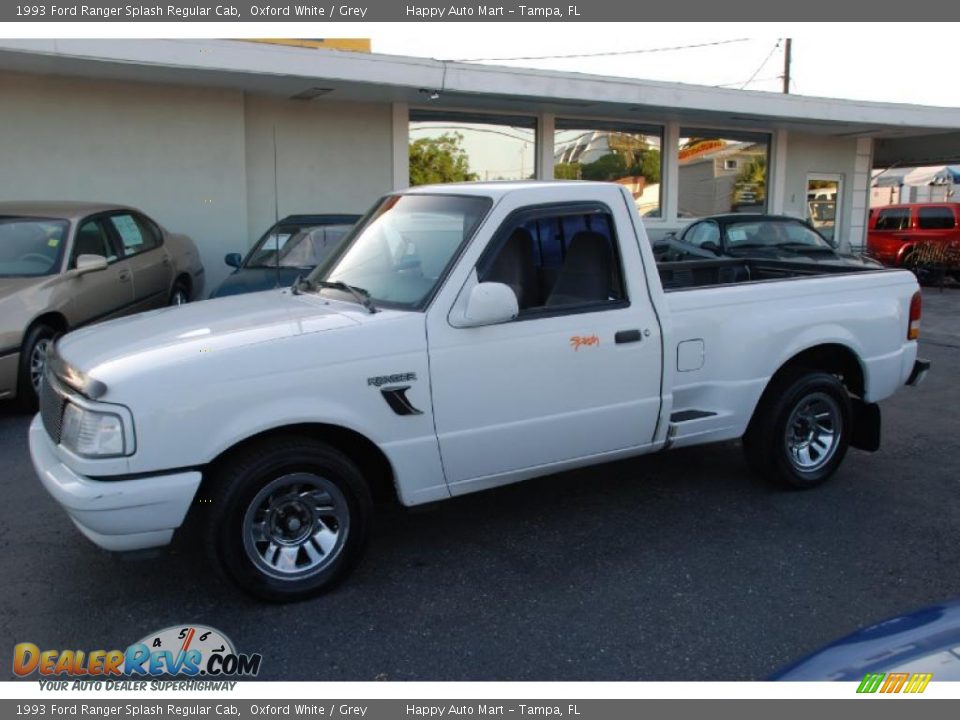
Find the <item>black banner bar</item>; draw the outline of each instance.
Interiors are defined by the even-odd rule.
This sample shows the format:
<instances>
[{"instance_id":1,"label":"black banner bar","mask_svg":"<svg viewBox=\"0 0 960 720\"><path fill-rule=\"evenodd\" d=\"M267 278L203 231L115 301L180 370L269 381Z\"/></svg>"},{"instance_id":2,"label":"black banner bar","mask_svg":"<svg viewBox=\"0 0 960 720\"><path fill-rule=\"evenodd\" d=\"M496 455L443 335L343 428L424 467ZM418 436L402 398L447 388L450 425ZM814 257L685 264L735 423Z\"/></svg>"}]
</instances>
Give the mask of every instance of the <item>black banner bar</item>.
<instances>
[{"instance_id":1,"label":"black banner bar","mask_svg":"<svg viewBox=\"0 0 960 720\"><path fill-rule=\"evenodd\" d=\"M37 2L5 3L0 8L0 22L386 22L660 22L689 21L692 17L701 22L734 22L772 21L809 22L811 18L828 18L832 21L948 21L960 19L960 3L946 3L923 0L906 4L898 0L874 0L868 4L822 0L788 3L771 3L766 0L730 0L721 3L705 0L689 0L683 3L648 2L627 4L621 0L529 0L531 4L515 4L440 2L436 0L364 0L353 3L311 1L259 3L248 0L206 4L187 0L155 3L145 2L126 3L115 0L55 1L42 0Z\"/></svg>"}]
</instances>

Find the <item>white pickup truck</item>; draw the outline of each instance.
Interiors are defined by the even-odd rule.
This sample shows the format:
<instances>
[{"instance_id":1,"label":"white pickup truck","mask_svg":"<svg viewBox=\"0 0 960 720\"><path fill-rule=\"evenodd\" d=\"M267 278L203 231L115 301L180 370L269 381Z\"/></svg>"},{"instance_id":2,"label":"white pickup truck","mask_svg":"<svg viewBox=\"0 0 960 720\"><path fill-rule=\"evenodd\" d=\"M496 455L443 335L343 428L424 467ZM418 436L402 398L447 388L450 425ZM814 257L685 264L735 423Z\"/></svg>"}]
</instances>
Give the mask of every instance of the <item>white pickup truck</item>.
<instances>
[{"instance_id":1,"label":"white pickup truck","mask_svg":"<svg viewBox=\"0 0 960 720\"><path fill-rule=\"evenodd\" d=\"M41 481L85 536L110 551L166 546L190 514L217 564L243 589L268 600L310 597L343 578L363 555L378 493L412 506L573 468L666 449L741 438L751 467L771 480L795 488L813 487L834 475L849 446L878 449L881 417L876 403L922 378L930 364L916 358L921 296L910 272L788 264L780 261L720 260L656 265L633 200L622 187L613 184L524 182L422 187L384 197L363 219L338 254L289 289L226 298L121 319L68 334L55 347L42 388L41 411L30 427L31 456Z\"/></svg>"}]
</instances>

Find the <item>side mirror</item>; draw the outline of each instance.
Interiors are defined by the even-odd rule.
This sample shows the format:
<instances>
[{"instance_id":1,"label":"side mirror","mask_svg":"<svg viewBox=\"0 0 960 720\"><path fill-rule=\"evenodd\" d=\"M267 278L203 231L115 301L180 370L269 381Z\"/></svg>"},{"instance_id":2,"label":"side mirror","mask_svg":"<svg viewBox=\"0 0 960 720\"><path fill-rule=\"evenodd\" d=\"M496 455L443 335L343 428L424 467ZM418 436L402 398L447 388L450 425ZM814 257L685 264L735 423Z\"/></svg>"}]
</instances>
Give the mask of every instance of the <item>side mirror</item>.
<instances>
[{"instance_id":1,"label":"side mirror","mask_svg":"<svg viewBox=\"0 0 960 720\"><path fill-rule=\"evenodd\" d=\"M80 254L76 260L76 270L78 275L105 270L108 266L108 261L104 256L92 254Z\"/></svg>"},{"instance_id":2,"label":"side mirror","mask_svg":"<svg viewBox=\"0 0 960 720\"><path fill-rule=\"evenodd\" d=\"M237 253L230 253L225 256L224 261L226 265L236 268L240 268L242 264L242 258L241 254Z\"/></svg>"},{"instance_id":3,"label":"side mirror","mask_svg":"<svg viewBox=\"0 0 960 720\"><path fill-rule=\"evenodd\" d=\"M464 313L464 318L466 326L480 326L496 324L506 322L515 318L519 311L517 297L513 290L505 284L494 282L485 282L475 285L472 289Z\"/></svg>"}]
</instances>

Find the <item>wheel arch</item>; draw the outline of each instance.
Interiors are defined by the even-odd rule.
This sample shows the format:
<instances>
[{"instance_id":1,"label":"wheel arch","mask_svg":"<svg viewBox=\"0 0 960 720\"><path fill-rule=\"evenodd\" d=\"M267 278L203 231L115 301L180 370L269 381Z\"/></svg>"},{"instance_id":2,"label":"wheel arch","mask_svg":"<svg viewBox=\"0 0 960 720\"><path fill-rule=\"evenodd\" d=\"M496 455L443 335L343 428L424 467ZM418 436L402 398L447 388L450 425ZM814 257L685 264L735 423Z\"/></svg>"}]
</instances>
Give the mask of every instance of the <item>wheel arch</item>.
<instances>
[{"instance_id":1,"label":"wheel arch","mask_svg":"<svg viewBox=\"0 0 960 720\"><path fill-rule=\"evenodd\" d=\"M36 317L27 325L23 335L24 341L30 331L39 324L46 324L61 333L67 332L70 328L69 323L65 315L58 311L48 311Z\"/></svg>"},{"instance_id":2,"label":"wheel arch","mask_svg":"<svg viewBox=\"0 0 960 720\"><path fill-rule=\"evenodd\" d=\"M170 292L172 293L174 288L180 283L186 288L189 299L193 300L193 280L189 273L181 270L175 275L172 283Z\"/></svg>"},{"instance_id":3,"label":"wheel arch","mask_svg":"<svg viewBox=\"0 0 960 720\"><path fill-rule=\"evenodd\" d=\"M847 345L836 342L828 342L815 345L795 353L780 365L767 382L751 413L751 424L759 409L763 407L771 389L777 386L778 380L786 374L794 371L799 368L805 368L837 375L848 392L856 398L863 398L866 393L867 375L859 355Z\"/></svg>"},{"instance_id":4,"label":"wheel arch","mask_svg":"<svg viewBox=\"0 0 960 720\"><path fill-rule=\"evenodd\" d=\"M366 436L356 431L339 425L324 423L296 423L276 427L258 432L235 443L211 460L205 469L203 483L208 482L212 470L229 459L233 454L250 445L274 437L284 435L297 435L309 437L328 444L347 455L360 469L368 483L375 500L385 502L400 504L396 486L396 478L394 469L387 456L380 447Z\"/></svg>"}]
</instances>

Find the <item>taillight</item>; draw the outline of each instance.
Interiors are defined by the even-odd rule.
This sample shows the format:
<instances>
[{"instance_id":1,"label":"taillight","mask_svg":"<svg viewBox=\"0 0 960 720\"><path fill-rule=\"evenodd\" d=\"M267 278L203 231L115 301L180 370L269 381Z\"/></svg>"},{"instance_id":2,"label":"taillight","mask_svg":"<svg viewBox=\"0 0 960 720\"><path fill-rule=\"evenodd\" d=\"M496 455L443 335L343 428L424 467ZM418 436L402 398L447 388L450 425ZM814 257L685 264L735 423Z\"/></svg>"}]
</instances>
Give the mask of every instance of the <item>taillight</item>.
<instances>
[{"instance_id":1,"label":"taillight","mask_svg":"<svg viewBox=\"0 0 960 720\"><path fill-rule=\"evenodd\" d=\"M910 304L909 315L909 323L907 337L908 340L915 340L919 338L920 332L920 323L922 311L922 299L921 292L917 291L912 297Z\"/></svg>"}]
</instances>

